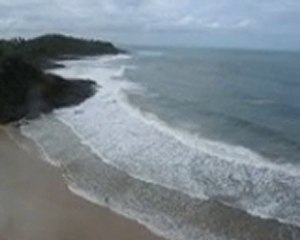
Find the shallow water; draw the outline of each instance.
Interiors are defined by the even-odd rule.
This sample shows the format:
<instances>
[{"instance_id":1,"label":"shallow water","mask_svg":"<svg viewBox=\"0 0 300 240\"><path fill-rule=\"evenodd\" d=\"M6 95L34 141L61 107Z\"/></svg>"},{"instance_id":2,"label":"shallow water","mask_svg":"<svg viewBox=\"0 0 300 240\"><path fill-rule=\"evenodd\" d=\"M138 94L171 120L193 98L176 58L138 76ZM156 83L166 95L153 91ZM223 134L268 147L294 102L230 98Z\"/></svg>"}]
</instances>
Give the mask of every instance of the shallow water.
<instances>
[{"instance_id":1,"label":"shallow water","mask_svg":"<svg viewBox=\"0 0 300 240\"><path fill-rule=\"evenodd\" d=\"M67 68L55 71L65 76L95 79L101 87L96 95L78 107L58 111L21 127L24 133L39 143L52 161L64 168L70 187L73 191L145 224L154 231L173 239L299 239L299 229L279 222L300 225L300 172L298 168L299 138L299 101L296 63L300 60L298 55L283 53L195 51L162 49L142 51L134 49L132 56L94 58L65 62ZM286 114L282 114L283 106L287 106ZM285 82L281 82L284 71L286 75ZM274 220L261 220L267 218Z\"/></svg>"}]
</instances>

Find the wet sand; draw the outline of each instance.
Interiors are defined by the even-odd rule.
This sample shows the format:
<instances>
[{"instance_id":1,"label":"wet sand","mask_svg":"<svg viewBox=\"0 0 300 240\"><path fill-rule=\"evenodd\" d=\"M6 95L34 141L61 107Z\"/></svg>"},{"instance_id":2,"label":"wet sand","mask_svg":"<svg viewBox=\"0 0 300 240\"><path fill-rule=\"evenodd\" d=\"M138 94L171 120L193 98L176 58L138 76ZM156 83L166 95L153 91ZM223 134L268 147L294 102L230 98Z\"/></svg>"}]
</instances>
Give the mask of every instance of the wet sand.
<instances>
[{"instance_id":1,"label":"wet sand","mask_svg":"<svg viewBox=\"0 0 300 240\"><path fill-rule=\"evenodd\" d=\"M54 167L40 159L39 155L29 148L26 151L18 146L7 134L7 129L0 127L0 240L97 240L150 240L161 239L153 234L144 227L136 222L127 219L114 213L109 210L93 204L72 194L68 189L64 181L60 170Z\"/></svg>"}]
</instances>

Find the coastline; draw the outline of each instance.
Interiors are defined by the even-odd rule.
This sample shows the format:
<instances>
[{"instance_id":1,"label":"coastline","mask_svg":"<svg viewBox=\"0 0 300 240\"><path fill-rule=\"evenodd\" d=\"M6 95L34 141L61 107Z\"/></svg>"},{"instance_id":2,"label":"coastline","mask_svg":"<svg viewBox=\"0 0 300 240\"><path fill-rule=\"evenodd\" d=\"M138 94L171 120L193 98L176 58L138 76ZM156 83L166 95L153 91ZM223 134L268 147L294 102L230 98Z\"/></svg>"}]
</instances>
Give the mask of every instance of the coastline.
<instances>
[{"instance_id":1,"label":"coastline","mask_svg":"<svg viewBox=\"0 0 300 240\"><path fill-rule=\"evenodd\" d=\"M89 202L71 193L68 188L59 169L54 167L42 160L32 145L24 141L24 145L20 146L9 136L9 131L18 131L10 127L0 127L0 157L1 161L0 174L1 179L0 186L0 239L18 240L61 239L65 239L80 240L84 239L91 240L107 239L132 240L137 239L154 240L162 239L156 236L143 226L138 223L118 215L105 208ZM21 136L19 140L23 144Z\"/></svg>"}]
</instances>

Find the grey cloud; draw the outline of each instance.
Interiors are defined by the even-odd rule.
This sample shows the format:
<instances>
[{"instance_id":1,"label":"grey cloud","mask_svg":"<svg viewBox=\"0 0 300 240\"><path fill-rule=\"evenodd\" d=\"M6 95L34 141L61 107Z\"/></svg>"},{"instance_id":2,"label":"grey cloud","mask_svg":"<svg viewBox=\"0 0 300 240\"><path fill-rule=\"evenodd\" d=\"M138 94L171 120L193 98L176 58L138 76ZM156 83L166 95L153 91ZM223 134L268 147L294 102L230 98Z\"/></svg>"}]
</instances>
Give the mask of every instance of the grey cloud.
<instances>
[{"instance_id":1,"label":"grey cloud","mask_svg":"<svg viewBox=\"0 0 300 240\"><path fill-rule=\"evenodd\" d=\"M300 24L300 2L296 0L222 0L215 1L209 0L64 0L13 0L9 1L5 0L0 0L0 34L4 36L27 35L33 35L46 32L61 32L74 33L84 35L97 35L94 33L104 33L109 31L114 36L119 33L136 31L141 32L148 32L163 31L167 32L174 31L200 32L210 31L218 33L226 31L232 34L236 31L241 31L260 34L288 33L288 35L296 35L295 30Z\"/></svg>"}]
</instances>

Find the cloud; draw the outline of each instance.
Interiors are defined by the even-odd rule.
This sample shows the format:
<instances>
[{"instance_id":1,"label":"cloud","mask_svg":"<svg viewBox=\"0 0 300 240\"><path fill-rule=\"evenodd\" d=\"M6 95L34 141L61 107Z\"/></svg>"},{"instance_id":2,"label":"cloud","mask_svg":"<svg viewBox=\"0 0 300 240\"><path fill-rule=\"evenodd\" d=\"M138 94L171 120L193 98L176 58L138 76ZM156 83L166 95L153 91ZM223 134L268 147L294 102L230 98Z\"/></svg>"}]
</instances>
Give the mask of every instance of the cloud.
<instances>
[{"instance_id":1,"label":"cloud","mask_svg":"<svg viewBox=\"0 0 300 240\"><path fill-rule=\"evenodd\" d=\"M225 23L221 21L215 20L205 20L193 17L194 16L187 15L177 21L173 24L174 29L189 30L235 30L250 29L256 26L257 22L255 20L251 19L242 19L235 22L229 23Z\"/></svg>"},{"instance_id":2,"label":"cloud","mask_svg":"<svg viewBox=\"0 0 300 240\"><path fill-rule=\"evenodd\" d=\"M232 27L236 29L248 29L254 27L257 23L258 22L252 19L245 19L243 20L242 20L238 22L234 25Z\"/></svg>"},{"instance_id":3,"label":"cloud","mask_svg":"<svg viewBox=\"0 0 300 240\"><path fill-rule=\"evenodd\" d=\"M292 34L300 24L300 0L294 0L206 0L65 0L16 0L10 1L4 0L0 0L0 32L2 36L27 35L32 35L47 32L62 32L75 33L83 35L89 35L108 31L116 33L130 31L142 31L146 32L163 31L183 31L192 32L213 31L217 32L226 31L230 32L239 31L258 31L263 34L279 32Z\"/></svg>"}]
</instances>

